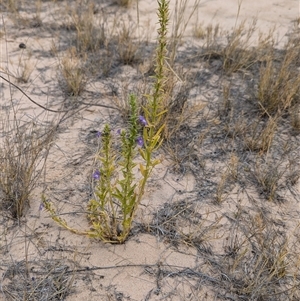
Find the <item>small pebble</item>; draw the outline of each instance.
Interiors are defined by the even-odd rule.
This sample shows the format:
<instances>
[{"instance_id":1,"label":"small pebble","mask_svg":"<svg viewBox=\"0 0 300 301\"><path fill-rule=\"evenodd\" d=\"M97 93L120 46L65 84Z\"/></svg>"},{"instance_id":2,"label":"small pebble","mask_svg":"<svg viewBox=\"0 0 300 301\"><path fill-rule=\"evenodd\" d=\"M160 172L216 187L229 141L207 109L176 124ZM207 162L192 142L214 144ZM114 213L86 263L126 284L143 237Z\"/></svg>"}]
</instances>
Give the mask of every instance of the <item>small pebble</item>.
<instances>
[{"instance_id":1,"label":"small pebble","mask_svg":"<svg viewBox=\"0 0 300 301\"><path fill-rule=\"evenodd\" d=\"M24 43L20 43L19 46L19 48L24 49L26 49L26 45Z\"/></svg>"}]
</instances>

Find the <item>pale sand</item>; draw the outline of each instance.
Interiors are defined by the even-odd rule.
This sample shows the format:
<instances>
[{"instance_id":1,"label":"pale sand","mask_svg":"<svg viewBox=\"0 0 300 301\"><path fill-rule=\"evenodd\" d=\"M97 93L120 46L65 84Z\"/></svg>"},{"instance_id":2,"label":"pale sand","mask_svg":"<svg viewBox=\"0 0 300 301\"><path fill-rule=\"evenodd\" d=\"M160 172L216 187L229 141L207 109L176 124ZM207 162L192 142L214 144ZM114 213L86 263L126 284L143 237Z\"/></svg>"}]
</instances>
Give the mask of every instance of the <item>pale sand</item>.
<instances>
[{"instance_id":1,"label":"pale sand","mask_svg":"<svg viewBox=\"0 0 300 301\"><path fill-rule=\"evenodd\" d=\"M82 267L99 268L87 273L76 274L72 292L65 300L207 300L216 300L216 294L212 288L214 282L188 275L187 270L201 271L204 275L210 275L210 267L193 246L179 245L177 249L169 243L169 239L144 233L133 234L124 245L108 245L75 235L63 230L51 220L46 212L38 213L41 189L37 189L31 200L31 207L21 227L15 227L4 237L2 227L0 233L1 240L0 246L9 245L7 253L0 249L5 262L23 260L27 243L29 260L57 258L69 258L79 262ZM48 195L60 212L83 212L89 198L91 173L94 161L95 142L86 144L87 133L92 130L99 130L105 121L117 122L119 118L115 111L97 107L93 107L88 110L83 110L63 125L51 150L47 166ZM32 54L30 61L33 66L30 83L20 85L34 99L42 105L57 109L64 98L57 84L57 58L49 56L45 58L40 51L49 51L53 37L49 35L38 35L35 29L23 29L27 34L22 37L5 14L6 40L1 39L1 68L17 75L19 68L19 58ZM250 22L253 18L257 18L257 29L266 33L275 26L276 36L279 42L284 41L284 36L294 25L293 21L300 17L299 0L264 1L243 0L237 21L238 0L203 0L189 22L185 34L185 41L193 42L192 31L196 22L207 24L219 24L225 30L231 30L236 24L245 19ZM172 171L173 162L169 158L165 158L153 173L136 221L149 224L155 215L164 203L174 204L182 200L186 201L195 197L199 189L192 174ZM239 206L250 208L249 201L238 192L233 190L222 206L215 206L207 201L195 206L202 218L198 227L181 224L182 233L196 233L216 222L213 230L203 234L212 245L213 253L222 254L224 247L224 238L228 236L229 224L223 213L234 211ZM13 101L18 104L19 116L25 120L37 119L43 122L50 120L55 114L47 113L30 102L17 91L13 92ZM140 32L148 27L152 28L150 40L155 40L156 12L156 2L141 0L139 4ZM270 204L270 210L279 213L278 219L285 215L289 229L294 229L299 218L299 204L291 197L286 205L279 210L275 205ZM109 87L104 83L96 82L88 85L88 90L101 91L101 104L113 104ZM88 227L84 214L73 214L64 216L71 225L79 229ZM1 81L2 106L7 105L2 102L10 97L10 92L5 82ZM137 17L135 5L129 11L133 19ZM27 48L23 51L18 48L20 42L26 43ZM123 71L129 75L135 70L127 66ZM187 17L192 9L193 1L189 1ZM203 94L196 97L197 102L208 92L203 88ZM43 13L44 20L50 21L52 16ZM24 232L31 235L30 240L24 241ZM171 3L171 13L174 14L174 0ZM117 76L116 80L121 82L122 78ZM4 299L0 290L0 301ZM54 247L61 250L53 252Z\"/></svg>"}]
</instances>

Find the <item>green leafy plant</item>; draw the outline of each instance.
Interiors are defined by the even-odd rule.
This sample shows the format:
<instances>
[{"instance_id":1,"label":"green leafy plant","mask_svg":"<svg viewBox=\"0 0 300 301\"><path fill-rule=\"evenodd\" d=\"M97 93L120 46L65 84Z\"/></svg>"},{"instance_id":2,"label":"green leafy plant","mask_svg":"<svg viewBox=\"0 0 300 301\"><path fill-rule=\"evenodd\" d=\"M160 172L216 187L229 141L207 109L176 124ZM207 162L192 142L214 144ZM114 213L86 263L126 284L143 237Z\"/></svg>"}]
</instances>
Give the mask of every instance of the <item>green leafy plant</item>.
<instances>
[{"instance_id":1,"label":"green leafy plant","mask_svg":"<svg viewBox=\"0 0 300 301\"><path fill-rule=\"evenodd\" d=\"M147 181L156 165L161 161L153 157L154 152L158 149L162 142L162 132L165 126L166 102L166 75L167 71L166 64L167 27L169 12L168 2L164 0L159 0L158 14L160 27L158 31L158 44L156 52L156 58L155 79L152 94L146 95L147 101L142 110L145 114L139 115L138 101L136 95L130 95L129 100L130 112L129 116L128 129L119 132L119 138L120 148L114 147L113 137L110 126L106 124L102 133L98 133L102 143L98 156L100 167L94 172L93 177L97 182L94 197L88 204L88 219L92 226L90 230L84 231L79 231L68 226L67 222L58 216L50 203L43 195L43 204L54 220L62 226L75 233L82 234L111 243L123 243L128 237L136 211L142 199ZM136 176L136 167L139 167L140 178Z\"/></svg>"}]
</instances>

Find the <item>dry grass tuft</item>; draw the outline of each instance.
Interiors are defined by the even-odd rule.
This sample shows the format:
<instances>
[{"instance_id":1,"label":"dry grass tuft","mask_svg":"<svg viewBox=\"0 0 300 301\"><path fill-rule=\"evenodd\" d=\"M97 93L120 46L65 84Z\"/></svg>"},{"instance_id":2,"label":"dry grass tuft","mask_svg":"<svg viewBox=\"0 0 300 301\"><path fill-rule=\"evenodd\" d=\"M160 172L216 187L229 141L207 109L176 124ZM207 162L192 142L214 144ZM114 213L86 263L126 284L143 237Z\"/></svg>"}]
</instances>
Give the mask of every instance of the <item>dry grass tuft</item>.
<instances>
[{"instance_id":1,"label":"dry grass tuft","mask_svg":"<svg viewBox=\"0 0 300 301\"><path fill-rule=\"evenodd\" d=\"M58 260L50 259L52 260L19 261L7 266L3 276L3 284L1 289L7 301L20 300L45 300L49 301L60 300L64 300L70 293L74 278L75 269L72 274L70 271L70 266L74 266L74 264L68 260Z\"/></svg>"},{"instance_id":2,"label":"dry grass tuft","mask_svg":"<svg viewBox=\"0 0 300 301\"><path fill-rule=\"evenodd\" d=\"M4 9L10 12L15 14L18 13L18 12L20 8L20 1L18 0L10 0L6 1L2 1L0 5L4 7Z\"/></svg>"},{"instance_id":3,"label":"dry grass tuft","mask_svg":"<svg viewBox=\"0 0 300 301\"><path fill-rule=\"evenodd\" d=\"M95 52L105 45L106 41L105 24L102 13L95 10L95 4L92 0L87 7L83 6L79 6L74 9L71 13L71 18L72 22L70 28L75 27L76 35L75 44L78 52L82 54L86 52ZM98 13L97 17L94 16L97 11Z\"/></svg>"},{"instance_id":4,"label":"dry grass tuft","mask_svg":"<svg viewBox=\"0 0 300 301\"><path fill-rule=\"evenodd\" d=\"M75 47L71 47L67 52L62 59L60 65L60 69L62 77L64 81L62 88L67 95L74 96L79 96L83 92L87 82L84 66L85 58L80 56L77 52Z\"/></svg>"},{"instance_id":5,"label":"dry grass tuft","mask_svg":"<svg viewBox=\"0 0 300 301\"><path fill-rule=\"evenodd\" d=\"M260 120L261 119L254 120L254 122L249 125L245 134L244 140L246 148L252 151L256 151L265 153L269 150L272 144L274 136L276 132L277 124L277 120L271 117L266 121Z\"/></svg>"},{"instance_id":6,"label":"dry grass tuft","mask_svg":"<svg viewBox=\"0 0 300 301\"><path fill-rule=\"evenodd\" d=\"M290 108L294 104L299 103L300 81L299 71L297 70L297 66L299 66L299 54L300 48L299 44L295 45L293 41L289 41L279 56L272 52L267 56L264 64L260 68L260 73L258 93L258 98L261 109L271 115L277 114L279 112L283 112Z\"/></svg>"},{"instance_id":7,"label":"dry grass tuft","mask_svg":"<svg viewBox=\"0 0 300 301\"><path fill-rule=\"evenodd\" d=\"M235 72L243 68L246 69L250 67L257 59L255 55L255 51L251 50L251 40L255 31L256 27L256 20L253 20L251 24L246 28L245 21L243 22L229 34L227 36L227 41L224 48L222 50L221 55L223 58L223 68L226 72L228 74Z\"/></svg>"},{"instance_id":8,"label":"dry grass tuft","mask_svg":"<svg viewBox=\"0 0 300 301\"><path fill-rule=\"evenodd\" d=\"M134 29L136 25L132 23L129 20L129 25L125 24L128 23L128 22L123 21L118 24L117 29L116 43L117 45L117 57L119 61L123 64L128 65L135 63L139 61L139 43L135 40L134 36L135 32L135 29Z\"/></svg>"},{"instance_id":9,"label":"dry grass tuft","mask_svg":"<svg viewBox=\"0 0 300 301\"><path fill-rule=\"evenodd\" d=\"M16 74L16 78L19 83L28 83L31 75L34 69L34 65L32 63L30 54L28 54L28 56L23 55L19 57L19 62Z\"/></svg>"},{"instance_id":10,"label":"dry grass tuft","mask_svg":"<svg viewBox=\"0 0 300 301\"><path fill-rule=\"evenodd\" d=\"M241 237L237 231L235 234L235 239L230 241L225 249L227 254L219 267L222 267L220 272L224 275L223 280L220 284L224 291L233 298L239 298L247 300L296 300L298 295L299 279L295 278L299 264L295 255L291 250L289 239L277 229L268 222L260 212L249 219L247 224L239 218L233 222L233 227L240 227L242 224L243 233Z\"/></svg>"},{"instance_id":11,"label":"dry grass tuft","mask_svg":"<svg viewBox=\"0 0 300 301\"><path fill-rule=\"evenodd\" d=\"M123 7L129 8L127 7L129 7L133 4L133 0L117 0L117 4Z\"/></svg>"},{"instance_id":12,"label":"dry grass tuft","mask_svg":"<svg viewBox=\"0 0 300 301\"><path fill-rule=\"evenodd\" d=\"M39 129L34 123L30 124L26 124L22 126L16 120L13 124L9 124L7 119L2 125L1 131L3 135L0 146L1 166L0 182L1 202L1 209L5 209L9 211L12 217L18 219L24 215L26 210L30 204L30 196L32 192L36 187L40 179L47 156L47 151L53 136L52 131Z\"/></svg>"},{"instance_id":13,"label":"dry grass tuft","mask_svg":"<svg viewBox=\"0 0 300 301\"><path fill-rule=\"evenodd\" d=\"M255 167L254 174L256 180L259 187L259 191L263 194L268 201L274 201L279 199L278 192L281 183L284 175L286 171L282 167L280 163L276 164L272 161L268 162L264 162L263 160L258 160Z\"/></svg>"},{"instance_id":14,"label":"dry grass tuft","mask_svg":"<svg viewBox=\"0 0 300 301\"><path fill-rule=\"evenodd\" d=\"M300 132L300 103L298 104L296 104L290 109L291 113L290 112L291 118L291 124L293 129L298 133Z\"/></svg>"}]
</instances>

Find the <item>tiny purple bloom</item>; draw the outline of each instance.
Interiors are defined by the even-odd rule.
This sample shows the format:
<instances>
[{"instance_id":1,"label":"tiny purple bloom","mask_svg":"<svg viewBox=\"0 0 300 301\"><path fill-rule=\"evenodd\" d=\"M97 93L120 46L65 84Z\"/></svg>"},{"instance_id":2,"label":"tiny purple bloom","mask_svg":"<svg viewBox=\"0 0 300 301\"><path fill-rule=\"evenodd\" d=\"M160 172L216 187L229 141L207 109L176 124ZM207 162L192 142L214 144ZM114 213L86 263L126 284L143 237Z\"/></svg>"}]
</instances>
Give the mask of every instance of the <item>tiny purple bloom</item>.
<instances>
[{"instance_id":1,"label":"tiny purple bloom","mask_svg":"<svg viewBox=\"0 0 300 301\"><path fill-rule=\"evenodd\" d=\"M100 138L101 136L101 132L99 131L98 130L96 134L97 138Z\"/></svg>"},{"instance_id":2,"label":"tiny purple bloom","mask_svg":"<svg viewBox=\"0 0 300 301\"><path fill-rule=\"evenodd\" d=\"M42 211L44 207L44 204L42 203L40 203L39 207L39 211Z\"/></svg>"},{"instance_id":3,"label":"tiny purple bloom","mask_svg":"<svg viewBox=\"0 0 300 301\"><path fill-rule=\"evenodd\" d=\"M136 138L138 139L136 140L139 147L143 147L144 144L143 137L139 136L141 137Z\"/></svg>"},{"instance_id":4,"label":"tiny purple bloom","mask_svg":"<svg viewBox=\"0 0 300 301\"><path fill-rule=\"evenodd\" d=\"M140 123L144 126L148 126L146 125L148 124L144 116L140 115L138 118Z\"/></svg>"},{"instance_id":5,"label":"tiny purple bloom","mask_svg":"<svg viewBox=\"0 0 300 301\"><path fill-rule=\"evenodd\" d=\"M100 172L101 171L97 170L93 173L93 177L95 180L99 180L100 178Z\"/></svg>"}]
</instances>

